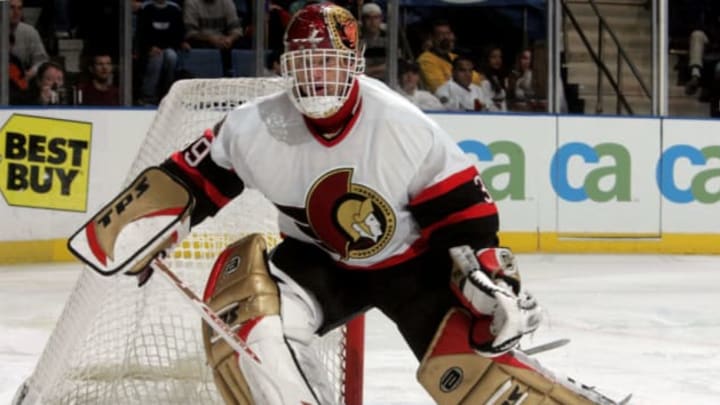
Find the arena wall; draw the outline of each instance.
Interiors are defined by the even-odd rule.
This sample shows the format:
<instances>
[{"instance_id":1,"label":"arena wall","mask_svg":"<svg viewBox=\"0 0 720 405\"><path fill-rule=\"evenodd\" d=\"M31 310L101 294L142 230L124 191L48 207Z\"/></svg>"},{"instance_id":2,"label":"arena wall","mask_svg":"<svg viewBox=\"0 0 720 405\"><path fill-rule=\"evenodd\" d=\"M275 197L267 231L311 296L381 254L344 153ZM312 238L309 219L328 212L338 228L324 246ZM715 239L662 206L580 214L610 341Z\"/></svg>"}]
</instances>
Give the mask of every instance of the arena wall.
<instances>
[{"instance_id":1,"label":"arena wall","mask_svg":"<svg viewBox=\"0 0 720 405\"><path fill-rule=\"evenodd\" d=\"M431 117L454 137L463 150L472 155L500 209L501 243L521 252L674 253L720 254L720 123L713 120L501 114L430 113ZM0 219L0 262L34 262L73 260L65 247L66 238L121 189L127 173L156 112L146 109L72 109L0 109Z\"/></svg>"}]
</instances>

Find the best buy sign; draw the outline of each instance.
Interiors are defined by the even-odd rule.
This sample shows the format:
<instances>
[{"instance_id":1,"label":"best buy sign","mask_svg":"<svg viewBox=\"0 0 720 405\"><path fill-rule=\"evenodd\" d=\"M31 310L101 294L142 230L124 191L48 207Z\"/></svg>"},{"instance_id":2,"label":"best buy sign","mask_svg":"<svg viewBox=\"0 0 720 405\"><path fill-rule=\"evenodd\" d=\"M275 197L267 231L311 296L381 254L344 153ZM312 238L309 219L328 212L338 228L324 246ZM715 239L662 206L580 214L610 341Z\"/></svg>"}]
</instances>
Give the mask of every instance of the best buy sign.
<instances>
[{"instance_id":1,"label":"best buy sign","mask_svg":"<svg viewBox=\"0 0 720 405\"><path fill-rule=\"evenodd\" d=\"M26 207L43 208L72 211L86 211L92 125L88 122L82 122L17 114L13 114L0 130L0 191L9 205Z\"/></svg>"}]
</instances>

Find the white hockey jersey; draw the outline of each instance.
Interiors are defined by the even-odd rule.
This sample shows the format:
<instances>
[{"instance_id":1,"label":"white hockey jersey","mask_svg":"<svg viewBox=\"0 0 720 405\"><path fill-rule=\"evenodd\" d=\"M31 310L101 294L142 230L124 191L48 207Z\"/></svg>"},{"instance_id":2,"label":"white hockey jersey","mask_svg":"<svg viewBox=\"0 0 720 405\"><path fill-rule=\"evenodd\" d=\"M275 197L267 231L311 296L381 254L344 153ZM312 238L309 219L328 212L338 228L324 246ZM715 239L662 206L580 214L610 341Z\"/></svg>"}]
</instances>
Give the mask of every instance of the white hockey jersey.
<instances>
[{"instance_id":1,"label":"white hockey jersey","mask_svg":"<svg viewBox=\"0 0 720 405\"><path fill-rule=\"evenodd\" d=\"M286 236L318 245L345 267L364 269L382 268L403 262L423 252L432 233L441 228L466 222L483 234L497 232L496 207L489 197L472 162L443 130L411 103L376 80L361 76L359 80L360 101L349 124L331 142L313 133L286 93L278 93L241 106L228 114L212 144L210 156L216 165L234 172L246 186L261 191L279 210L279 228Z\"/></svg>"}]
</instances>

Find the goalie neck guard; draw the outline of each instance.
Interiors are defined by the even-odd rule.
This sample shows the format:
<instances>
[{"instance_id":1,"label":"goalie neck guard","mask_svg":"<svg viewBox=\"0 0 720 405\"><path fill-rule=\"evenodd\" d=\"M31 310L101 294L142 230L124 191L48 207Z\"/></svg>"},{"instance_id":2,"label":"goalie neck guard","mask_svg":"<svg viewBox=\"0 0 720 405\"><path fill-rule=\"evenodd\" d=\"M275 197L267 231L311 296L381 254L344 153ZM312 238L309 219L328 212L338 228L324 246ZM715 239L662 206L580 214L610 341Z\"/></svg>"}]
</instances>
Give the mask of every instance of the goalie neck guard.
<instances>
[{"instance_id":1,"label":"goalie neck guard","mask_svg":"<svg viewBox=\"0 0 720 405\"><path fill-rule=\"evenodd\" d=\"M338 112L348 100L357 76L364 71L364 60L359 42L359 33L357 21L347 9L330 3L310 4L296 13L289 24L284 37L285 52L281 57L281 66L282 74L289 82L288 92L293 103L300 112L310 118L317 119L327 118Z\"/></svg>"}]
</instances>

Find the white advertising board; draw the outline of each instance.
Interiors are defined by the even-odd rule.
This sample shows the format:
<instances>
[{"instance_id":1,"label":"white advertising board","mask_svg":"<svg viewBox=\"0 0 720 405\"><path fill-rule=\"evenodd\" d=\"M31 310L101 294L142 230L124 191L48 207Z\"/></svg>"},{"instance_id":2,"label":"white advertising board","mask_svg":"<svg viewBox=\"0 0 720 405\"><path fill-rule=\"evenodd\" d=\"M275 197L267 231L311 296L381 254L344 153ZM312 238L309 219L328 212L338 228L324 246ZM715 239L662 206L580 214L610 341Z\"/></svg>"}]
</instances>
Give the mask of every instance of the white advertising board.
<instances>
[{"instance_id":1,"label":"white advertising board","mask_svg":"<svg viewBox=\"0 0 720 405\"><path fill-rule=\"evenodd\" d=\"M431 114L432 118L454 138L465 152L473 157L486 185L499 207L501 231L533 231L554 226L554 198L549 181L549 168L547 164L555 150L555 132L556 118L552 116L536 115L471 114Z\"/></svg>"},{"instance_id":2,"label":"white advertising board","mask_svg":"<svg viewBox=\"0 0 720 405\"><path fill-rule=\"evenodd\" d=\"M660 151L660 119L604 117L558 117L557 149L551 161L551 180L557 199L558 220L557 231L561 236L577 234L584 236L617 236L660 237L660 194L655 182L654 166Z\"/></svg>"},{"instance_id":3,"label":"white advertising board","mask_svg":"<svg viewBox=\"0 0 720 405\"><path fill-rule=\"evenodd\" d=\"M151 110L45 109L0 110L0 191L2 198L0 213L3 223L0 229L0 241L17 241L65 238L119 191L140 143L144 138L155 112Z\"/></svg>"},{"instance_id":4,"label":"white advertising board","mask_svg":"<svg viewBox=\"0 0 720 405\"><path fill-rule=\"evenodd\" d=\"M663 197L662 226L664 232L681 233L685 232L708 233L720 233L720 121L667 119L663 120L662 157L656 164L656 180Z\"/></svg>"},{"instance_id":5,"label":"white advertising board","mask_svg":"<svg viewBox=\"0 0 720 405\"><path fill-rule=\"evenodd\" d=\"M500 114L434 114L430 117L443 127L474 160L499 207L501 232L506 232L527 251L543 250L556 251L654 251L703 253L720 251L720 122L705 120ZM37 256L47 258L67 257L64 240L122 188L131 164L155 114L154 110L130 109L0 109L0 232L0 259L22 260L40 248L52 247L52 254Z\"/></svg>"}]
</instances>

